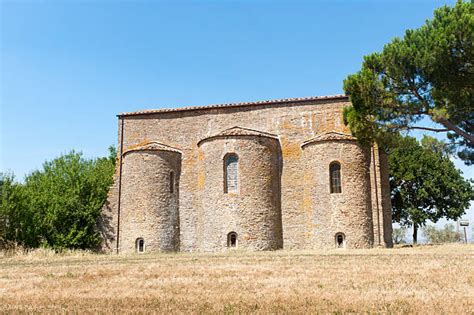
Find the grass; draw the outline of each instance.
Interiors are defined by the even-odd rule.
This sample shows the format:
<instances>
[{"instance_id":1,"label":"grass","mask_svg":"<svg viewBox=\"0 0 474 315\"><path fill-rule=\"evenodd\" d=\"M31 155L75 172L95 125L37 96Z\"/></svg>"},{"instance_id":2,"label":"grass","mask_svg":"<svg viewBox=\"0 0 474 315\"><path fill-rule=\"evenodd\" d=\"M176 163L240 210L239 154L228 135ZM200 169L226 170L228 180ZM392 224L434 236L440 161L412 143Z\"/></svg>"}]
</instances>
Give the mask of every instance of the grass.
<instances>
[{"instance_id":1,"label":"grass","mask_svg":"<svg viewBox=\"0 0 474 315\"><path fill-rule=\"evenodd\" d=\"M0 257L0 312L111 313L121 312L198 313L438 313L474 313L474 245L447 245L389 249L313 251L284 251L251 253L235 251L216 254L192 253L128 255L100 255L70 252L60 255L44 251Z\"/></svg>"}]
</instances>

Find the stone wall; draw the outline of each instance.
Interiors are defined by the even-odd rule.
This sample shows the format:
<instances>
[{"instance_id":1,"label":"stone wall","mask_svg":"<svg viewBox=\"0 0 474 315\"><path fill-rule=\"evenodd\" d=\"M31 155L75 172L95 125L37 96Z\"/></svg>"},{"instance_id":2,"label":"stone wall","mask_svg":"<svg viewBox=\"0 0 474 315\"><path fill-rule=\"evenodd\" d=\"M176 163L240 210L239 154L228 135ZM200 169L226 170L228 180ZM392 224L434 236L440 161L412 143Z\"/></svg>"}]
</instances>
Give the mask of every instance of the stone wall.
<instances>
[{"instance_id":1,"label":"stone wall","mask_svg":"<svg viewBox=\"0 0 474 315\"><path fill-rule=\"evenodd\" d=\"M392 236L392 225L391 202L388 167L388 156L380 149L375 145L371 150L371 155L373 160L370 168L372 205L372 213L374 229L374 245L384 247L393 247Z\"/></svg>"},{"instance_id":2,"label":"stone wall","mask_svg":"<svg viewBox=\"0 0 474 315\"><path fill-rule=\"evenodd\" d=\"M120 233L119 251L124 253L129 252L135 252L137 239L143 238L146 251L174 251L179 250L179 180L181 164L181 153L167 150L163 148L153 148L149 145L141 148L127 151L124 155L123 161L122 182Z\"/></svg>"},{"instance_id":3,"label":"stone wall","mask_svg":"<svg viewBox=\"0 0 474 315\"><path fill-rule=\"evenodd\" d=\"M309 201L305 194L306 185L308 181L307 162L303 154L302 144L307 140L326 132L337 132L345 134L350 133L342 119L342 111L345 106L351 106L346 97L311 99L303 101L271 101L253 104L249 106L225 106L203 107L196 109L125 114L119 117L119 150L123 122L123 151L150 142L156 141L178 149L182 152L181 171L179 185L179 211L180 251L204 250L207 245L202 243L204 231L202 223L204 213L203 204L210 201L203 200L202 190L211 179L210 174L202 171L205 155L198 143L202 140L212 137L227 129L237 126L244 129L250 129L279 136L278 141L280 149L280 190L282 231L284 248L314 248L314 213L307 206ZM109 236L105 244L107 249L113 249L116 245L115 237L118 208L119 175L117 169L116 181L111 190L107 204L104 208L104 222L108 223L104 234ZM344 202L349 203L351 199L361 194L371 197L364 186L362 190L352 190L353 195L344 194ZM373 162L369 156L367 162L357 161L358 165L365 165L360 169L354 168L354 173L360 172L361 176L366 176L366 165ZM370 226L367 218L358 223L359 217L353 217L354 225ZM219 161L217 168L222 172L222 161ZM222 178L218 177L218 184L222 186ZM381 235L384 240L392 237ZM122 177L122 185L127 185ZM386 202L386 198L381 198L381 202ZM385 203L382 209L388 209ZM376 233L387 233L381 230ZM215 207L225 207L219 204ZM388 222L384 221L387 226L388 231Z\"/></svg>"},{"instance_id":4,"label":"stone wall","mask_svg":"<svg viewBox=\"0 0 474 315\"><path fill-rule=\"evenodd\" d=\"M382 215L382 222L383 230L379 233L382 237L383 241L382 247L393 247L392 231L393 233L392 224L391 194L390 190L389 175L388 155L379 149L378 151L379 163L378 167L375 169L378 169L380 174L380 184L379 184L381 195L381 202L380 200Z\"/></svg>"},{"instance_id":5,"label":"stone wall","mask_svg":"<svg viewBox=\"0 0 474 315\"><path fill-rule=\"evenodd\" d=\"M198 221L199 249L207 251L219 251L227 248L227 237L230 232L237 232L238 240L237 247L252 250L271 250L283 247L281 214L280 175L281 150L279 144L278 138L246 133L234 128L233 135L223 135L204 140L199 145L202 158L200 170L204 178L203 188L198 192L202 197L202 206ZM224 158L232 153L238 157L236 190L225 192L224 187L225 177L224 166Z\"/></svg>"},{"instance_id":6,"label":"stone wall","mask_svg":"<svg viewBox=\"0 0 474 315\"><path fill-rule=\"evenodd\" d=\"M306 142L303 147L306 164L305 193L304 198L308 201L306 205L308 211L311 215L311 227L312 243L314 248L334 248L336 244L336 235L341 234L346 238L342 247L353 248L368 248L373 246L373 232L370 175L369 171L370 163L370 148L364 148L348 135L333 133L326 133ZM341 193L330 193L330 163L339 162L342 187Z\"/></svg>"}]
</instances>

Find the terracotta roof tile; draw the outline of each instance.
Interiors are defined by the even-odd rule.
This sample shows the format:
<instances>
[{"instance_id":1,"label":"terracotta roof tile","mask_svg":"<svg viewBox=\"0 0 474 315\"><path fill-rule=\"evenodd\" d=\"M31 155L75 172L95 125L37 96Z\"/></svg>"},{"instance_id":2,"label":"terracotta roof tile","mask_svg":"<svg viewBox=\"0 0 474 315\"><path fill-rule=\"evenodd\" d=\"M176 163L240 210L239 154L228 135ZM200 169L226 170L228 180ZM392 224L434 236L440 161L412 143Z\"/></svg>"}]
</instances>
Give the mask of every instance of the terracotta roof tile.
<instances>
[{"instance_id":1,"label":"terracotta roof tile","mask_svg":"<svg viewBox=\"0 0 474 315\"><path fill-rule=\"evenodd\" d=\"M196 106L177 108L166 108L151 110L143 110L139 111L119 113L118 117L127 116L131 116L163 113L170 112L191 111L211 109L219 108L240 107L252 106L265 105L280 104L289 103L306 102L313 101L336 100L348 100L347 96L339 94L339 95L320 96L316 96L296 98L292 98L269 100L250 102L229 103L221 104L215 104L204 106Z\"/></svg>"}]
</instances>

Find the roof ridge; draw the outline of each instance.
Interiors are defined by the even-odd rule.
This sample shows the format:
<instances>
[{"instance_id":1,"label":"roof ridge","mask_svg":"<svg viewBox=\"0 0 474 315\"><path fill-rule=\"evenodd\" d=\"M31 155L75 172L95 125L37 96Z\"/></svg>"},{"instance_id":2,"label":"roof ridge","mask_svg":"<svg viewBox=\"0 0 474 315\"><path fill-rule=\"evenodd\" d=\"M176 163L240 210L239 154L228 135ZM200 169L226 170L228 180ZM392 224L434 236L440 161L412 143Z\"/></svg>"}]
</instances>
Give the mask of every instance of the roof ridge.
<instances>
[{"instance_id":1,"label":"roof ridge","mask_svg":"<svg viewBox=\"0 0 474 315\"><path fill-rule=\"evenodd\" d=\"M247 102L227 103L204 105L206 106L192 106L177 108L166 108L145 110L129 112L124 112L117 115L118 117L139 115L154 114L168 112L190 111L210 109L219 108L236 107L249 106L254 106L272 104L278 104L298 102L315 101L338 99L348 99L348 96L341 94L335 94L337 95L317 96L313 96L294 98L288 98Z\"/></svg>"},{"instance_id":2,"label":"roof ridge","mask_svg":"<svg viewBox=\"0 0 474 315\"><path fill-rule=\"evenodd\" d=\"M332 141L345 140L349 140L353 141L357 139L352 135L353 134L332 130L331 131L327 131L316 134L315 136L309 139L304 141L301 145L302 148L309 144L316 142L334 140Z\"/></svg>"},{"instance_id":3,"label":"roof ridge","mask_svg":"<svg viewBox=\"0 0 474 315\"><path fill-rule=\"evenodd\" d=\"M178 149L162 143L157 141L145 141L147 142L142 142L135 145L133 145L127 148L123 153L123 155L124 155L130 152L137 151L150 150L167 151L174 152L182 154L182 152Z\"/></svg>"},{"instance_id":4,"label":"roof ridge","mask_svg":"<svg viewBox=\"0 0 474 315\"><path fill-rule=\"evenodd\" d=\"M222 135L226 135L232 130L238 129L252 133L258 134L270 137L277 138L278 138L278 135L267 132L254 129L245 127L237 126L233 126L222 131L215 135L216 136Z\"/></svg>"},{"instance_id":5,"label":"roof ridge","mask_svg":"<svg viewBox=\"0 0 474 315\"><path fill-rule=\"evenodd\" d=\"M278 135L266 132L248 128L238 126L234 126L226 129L215 134L204 138L198 141L197 145L200 147L201 143L215 139L229 137L264 137L278 140L279 139Z\"/></svg>"}]
</instances>

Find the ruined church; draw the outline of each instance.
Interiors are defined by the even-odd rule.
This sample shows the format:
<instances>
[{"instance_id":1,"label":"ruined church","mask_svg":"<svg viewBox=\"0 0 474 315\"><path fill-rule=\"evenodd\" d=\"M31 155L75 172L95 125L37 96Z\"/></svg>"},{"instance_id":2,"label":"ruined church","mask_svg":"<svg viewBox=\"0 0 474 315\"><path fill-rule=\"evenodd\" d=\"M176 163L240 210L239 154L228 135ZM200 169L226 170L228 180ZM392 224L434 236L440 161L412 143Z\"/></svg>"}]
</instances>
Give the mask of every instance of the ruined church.
<instances>
[{"instance_id":1,"label":"ruined church","mask_svg":"<svg viewBox=\"0 0 474 315\"><path fill-rule=\"evenodd\" d=\"M351 104L345 95L298 98L130 112L118 114L118 154L114 182L103 210L101 225L105 250L121 253L167 251L221 251L235 249L254 250L391 247L392 243L391 211L387 156L376 147L365 147L358 143L343 122L342 109Z\"/></svg>"}]
</instances>

